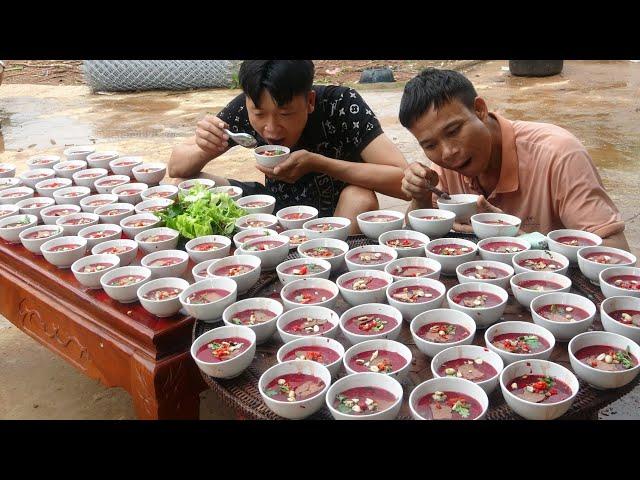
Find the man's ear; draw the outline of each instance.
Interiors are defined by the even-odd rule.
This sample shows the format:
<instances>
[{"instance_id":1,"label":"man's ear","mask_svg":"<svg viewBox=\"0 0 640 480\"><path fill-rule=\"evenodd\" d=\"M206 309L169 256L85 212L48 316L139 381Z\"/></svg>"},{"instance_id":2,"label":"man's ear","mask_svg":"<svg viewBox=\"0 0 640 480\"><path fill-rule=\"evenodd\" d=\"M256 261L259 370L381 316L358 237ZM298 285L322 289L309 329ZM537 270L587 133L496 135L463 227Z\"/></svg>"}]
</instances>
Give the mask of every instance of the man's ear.
<instances>
[{"instance_id":1,"label":"man's ear","mask_svg":"<svg viewBox=\"0 0 640 480\"><path fill-rule=\"evenodd\" d=\"M488 116L488 107L485 101L482 97L476 97L474 101L474 110L479 119L484 122Z\"/></svg>"},{"instance_id":2,"label":"man's ear","mask_svg":"<svg viewBox=\"0 0 640 480\"><path fill-rule=\"evenodd\" d=\"M316 92L312 89L307 95L307 108L308 114L311 114L315 110Z\"/></svg>"}]
</instances>

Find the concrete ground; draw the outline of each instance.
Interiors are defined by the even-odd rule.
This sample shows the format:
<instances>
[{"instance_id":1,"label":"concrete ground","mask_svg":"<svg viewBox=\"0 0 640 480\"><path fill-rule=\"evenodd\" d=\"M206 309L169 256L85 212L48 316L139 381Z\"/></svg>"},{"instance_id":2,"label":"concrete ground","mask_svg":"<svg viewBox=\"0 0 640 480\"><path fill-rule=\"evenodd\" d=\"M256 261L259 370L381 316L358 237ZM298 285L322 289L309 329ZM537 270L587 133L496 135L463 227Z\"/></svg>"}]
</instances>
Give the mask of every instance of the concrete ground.
<instances>
[{"instance_id":1,"label":"concrete ground","mask_svg":"<svg viewBox=\"0 0 640 480\"><path fill-rule=\"evenodd\" d=\"M627 224L626 234L634 254L640 254L640 227L637 194L640 175L640 64L623 61L567 61L561 75L536 79L512 77L506 69L507 61L487 61L464 70L492 109L510 118L555 123L573 132L588 148L612 197L620 209ZM218 90L96 95L83 86L65 86L4 84L0 89L0 162L9 161L18 164L18 173L26 169L25 160L36 153L60 153L65 145L94 143L102 149L114 149L127 154L145 156L148 161L166 161L173 145L193 131L196 120L206 112L216 112L239 92L231 90ZM83 375L0 316L0 419L135 419L132 402L127 392L119 388L106 388ZM397 112L402 89L387 86L383 89L362 89L363 96L377 114L385 131L411 162L424 157L414 139L397 121ZM238 147L208 166L205 171L245 180L262 180L260 172L245 166L253 162L250 152ZM230 414L209 391L201 394L201 419L230 418ZM634 392L621 400L605 418L616 418L615 411L630 412L639 395ZM383 208L403 209L404 203L388 197L380 197Z\"/></svg>"}]
</instances>

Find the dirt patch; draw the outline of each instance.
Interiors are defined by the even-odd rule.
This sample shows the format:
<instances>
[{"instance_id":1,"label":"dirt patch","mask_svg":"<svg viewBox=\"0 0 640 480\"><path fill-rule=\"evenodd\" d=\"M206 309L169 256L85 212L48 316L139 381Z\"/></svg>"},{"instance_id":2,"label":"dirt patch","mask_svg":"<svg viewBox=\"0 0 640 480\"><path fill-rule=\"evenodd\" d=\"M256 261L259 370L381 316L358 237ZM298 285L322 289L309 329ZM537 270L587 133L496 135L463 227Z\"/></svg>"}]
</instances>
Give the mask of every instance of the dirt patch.
<instances>
[{"instance_id":1,"label":"dirt patch","mask_svg":"<svg viewBox=\"0 0 640 480\"><path fill-rule=\"evenodd\" d=\"M82 69L82 61L76 60L7 60L4 75L3 83L12 84L32 84L55 85L81 85L85 84Z\"/></svg>"}]
</instances>

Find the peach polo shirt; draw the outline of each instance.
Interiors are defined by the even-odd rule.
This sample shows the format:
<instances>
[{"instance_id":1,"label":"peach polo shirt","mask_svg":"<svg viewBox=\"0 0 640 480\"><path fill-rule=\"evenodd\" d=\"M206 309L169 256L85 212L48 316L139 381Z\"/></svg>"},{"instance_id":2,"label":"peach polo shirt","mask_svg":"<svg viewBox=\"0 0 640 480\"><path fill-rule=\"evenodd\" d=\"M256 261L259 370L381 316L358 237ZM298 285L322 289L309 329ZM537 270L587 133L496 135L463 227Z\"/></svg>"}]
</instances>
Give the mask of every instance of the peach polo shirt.
<instances>
[{"instance_id":1,"label":"peach polo shirt","mask_svg":"<svg viewBox=\"0 0 640 480\"><path fill-rule=\"evenodd\" d=\"M486 200L507 213L522 218L521 228L527 232L537 231L545 234L552 230L565 228L589 231L604 238L623 231L624 223L617 208L605 190L600 176L590 156L579 140L565 129L551 124L525 121L510 121L495 113L490 114L499 122L502 138L502 161L500 177L495 189ZM432 163L430 167L438 173L440 180L438 187L449 193L468 193L483 194L476 178L468 178L452 170L444 169Z\"/></svg>"}]
</instances>

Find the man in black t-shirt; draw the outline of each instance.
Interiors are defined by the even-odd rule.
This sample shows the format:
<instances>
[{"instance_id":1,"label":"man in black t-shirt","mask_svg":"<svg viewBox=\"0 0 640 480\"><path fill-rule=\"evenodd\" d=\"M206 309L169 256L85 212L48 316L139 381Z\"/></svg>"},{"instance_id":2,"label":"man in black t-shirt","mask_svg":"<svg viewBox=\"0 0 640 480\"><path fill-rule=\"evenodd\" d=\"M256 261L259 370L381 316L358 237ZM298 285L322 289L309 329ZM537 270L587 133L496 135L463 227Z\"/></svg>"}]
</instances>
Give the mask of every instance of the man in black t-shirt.
<instances>
[{"instance_id":1,"label":"man in black t-shirt","mask_svg":"<svg viewBox=\"0 0 640 480\"><path fill-rule=\"evenodd\" d=\"M321 216L343 216L352 219L352 234L358 231L355 217L361 212L378 209L377 192L404 199L401 183L407 163L402 154L383 132L377 119L371 109L357 92L347 87L313 85L314 67L312 61L273 60L249 60L240 65L239 78L243 92L215 116L207 116L198 123L195 136L173 150L168 168L169 174L177 182L197 175L215 180L217 185L237 185L244 189L244 195L267 194L277 198L276 209L294 205L309 205L318 209ZM292 150L289 158L274 168L257 167L266 177L265 185L255 182L249 183L201 173L205 165L236 144L224 133L223 127L235 132L247 132L257 139L258 145L273 144L287 146Z\"/></svg>"}]
</instances>

